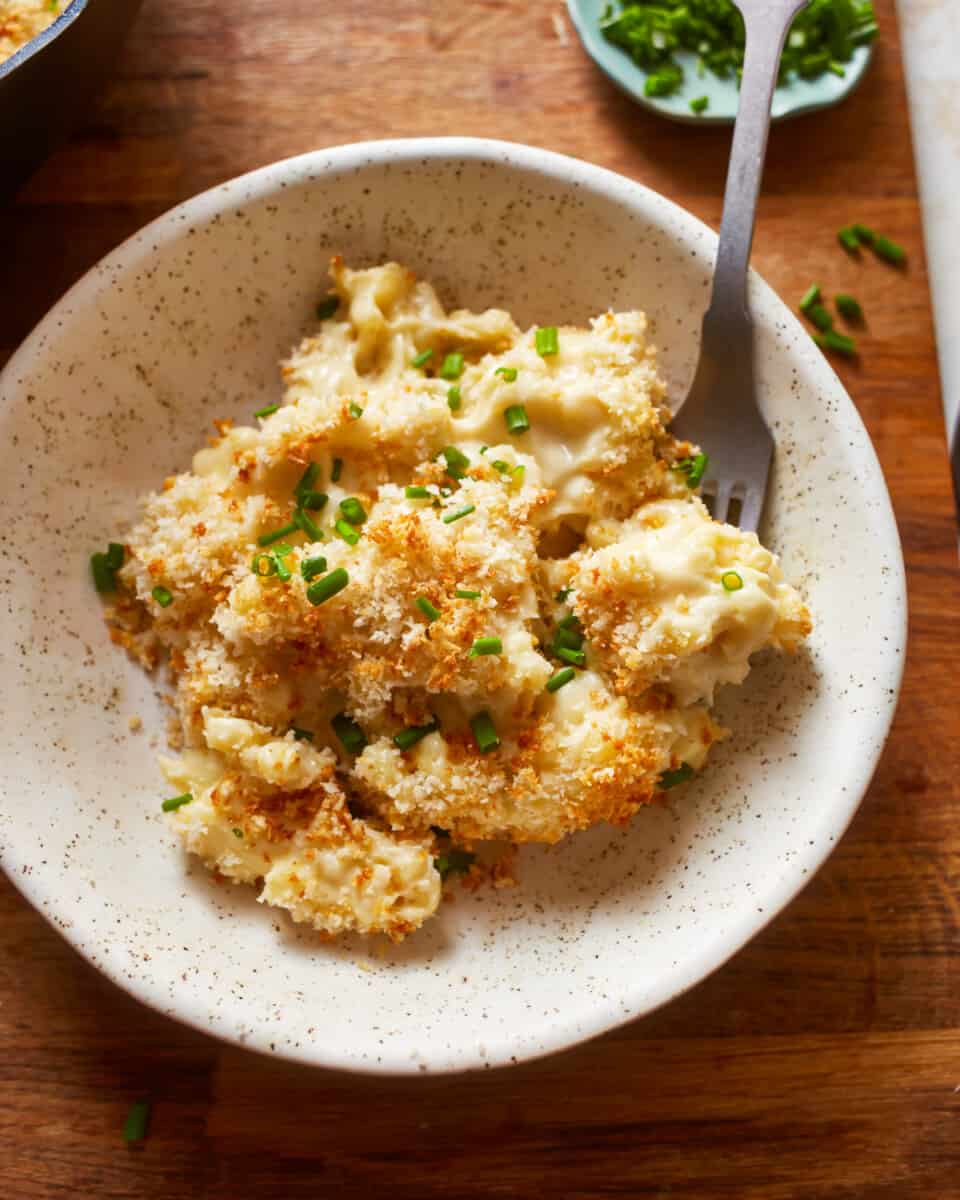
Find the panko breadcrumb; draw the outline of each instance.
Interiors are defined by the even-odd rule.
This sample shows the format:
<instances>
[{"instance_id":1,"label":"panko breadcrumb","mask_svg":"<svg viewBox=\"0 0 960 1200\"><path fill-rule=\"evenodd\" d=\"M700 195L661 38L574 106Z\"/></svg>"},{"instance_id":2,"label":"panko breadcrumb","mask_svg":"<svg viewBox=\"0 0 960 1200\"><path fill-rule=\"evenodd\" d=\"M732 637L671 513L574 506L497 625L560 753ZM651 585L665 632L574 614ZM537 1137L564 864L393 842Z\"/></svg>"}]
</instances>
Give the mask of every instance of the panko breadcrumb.
<instances>
[{"instance_id":1,"label":"panko breadcrumb","mask_svg":"<svg viewBox=\"0 0 960 1200\"><path fill-rule=\"evenodd\" d=\"M120 592L110 613L115 639L148 667L164 654L175 682L178 756L162 763L180 798L167 817L189 848L223 877L259 887L259 898L330 936L353 930L402 938L437 910L443 873L468 863L477 842L553 842L598 822L624 823L674 779L700 769L721 731L709 713L716 686L745 679L751 653L768 646L792 652L811 628L807 609L755 535L713 522L680 466L692 449L667 433L664 394L642 313L604 313L582 328L559 328L555 353L501 310L445 312L431 287L397 264L352 271L335 259L329 315L283 365L284 403L259 412L256 427L220 422L216 441L146 501L115 577ZM511 871L476 864L469 879L512 880Z\"/></svg>"}]
</instances>

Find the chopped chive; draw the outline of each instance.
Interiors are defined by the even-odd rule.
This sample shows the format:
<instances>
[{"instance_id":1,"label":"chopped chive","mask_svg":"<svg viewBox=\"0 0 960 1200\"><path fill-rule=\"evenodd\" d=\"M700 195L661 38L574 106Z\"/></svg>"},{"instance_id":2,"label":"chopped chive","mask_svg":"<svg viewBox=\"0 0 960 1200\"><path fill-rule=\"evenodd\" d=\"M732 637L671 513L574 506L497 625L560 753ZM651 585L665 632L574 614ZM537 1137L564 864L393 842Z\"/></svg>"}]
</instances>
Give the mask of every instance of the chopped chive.
<instances>
[{"instance_id":1,"label":"chopped chive","mask_svg":"<svg viewBox=\"0 0 960 1200\"><path fill-rule=\"evenodd\" d=\"M446 514L442 518L443 523L450 524L474 512L476 506L469 504L451 513Z\"/></svg>"},{"instance_id":2,"label":"chopped chive","mask_svg":"<svg viewBox=\"0 0 960 1200\"><path fill-rule=\"evenodd\" d=\"M554 598L557 603L564 603L573 591L573 589L569 587L560 590L556 593Z\"/></svg>"},{"instance_id":3,"label":"chopped chive","mask_svg":"<svg viewBox=\"0 0 960 1200\"><path fill-rule=\"evenodd\" d=\"M293 553L293 547L285 543L279 543L274 546L272 553L278 559Z\"/></svg>"},{"instance_id":4,"label":"chopped chive","mask_svg":"<svg viewBox=\"0 0 960 1200\"><path fill-rule=\"evenodd\" d=\"M331 482L338 482L341 476L343 465L343 460L337 457L332 460L331 475Z\"/></svg>"},{"instance_id":5,"label":"chopped chive","mask_svg":"<svg viewBox=\"0 0 960 1200\"><path fill-rule=\"evenodd\" d=\"M509 473L513 470L508 463L502 460L493 460L490 465L500 473Z\"/></svg>"},{"instance_id":6,"label":"chopped chive","mask_svg":"<svg viewBox=\"0 0 960 1200\"><path fill-rule=\"evenodd\" d=\"M806 313L821 300L821 290L820 286L816 284L812 284L804 294L799 304L799 308L801 312Z\"/></svg>"},{"instance_id":7,"label":"chopped chive","mask_svg":"<svg viewBox=\"0 0 960 1200\"><path fill-rule=\"evenodd\" d=\"M678 89L683 81L683 71L678 65L668 64L663 69L647 76L644 85L644 94L649 97L663 97L671 95Z\"/></svg>"},{"instance_id":8,"label":"chopped chive","mask_svg":"<svg viewBox=\"0 0 960 1200\"><path fill-rule=\"evenodd\" d=\"M439 723L435 720L428 724L408 727L393 736L393 741L400 751L407 751L429 734L439 729Z\"/></svg>"},{"instance_id":9,"label":"chopped chive","mask_svg":"<svg viewBox=\"0 0 960 1200\"><path fill-rule=\"evenodd\" d=\"M251 568L254 574L261 578L272 576L277 573L277 561L271 553L261 552L254 556L251 563Z\"/></svg>"},{"instance_id":10,"label":"chopped chive","mask_svg":"<svg viewBox=\"0 0 960 1200\"><path fill-rule=\"evenodd\" d=\"M337 737L348 752L355 755L361 753L367 745L367 740L360 726L345 713L341 713L332 718L331 725Z\"/></svg>"},{"instance_id":11,"label":"chopped chive","mask_svg":"<svg viewBox=\"0 0 960 1200\"><path fill-rule=\"evenodd\" d=\"M451 412L455 412L460 410L462 402L461 390L459 386L453 385L447 390L447 403Z\"/></svg>"},{"instance_id":12,"label":"chopped chive","mask_svg":"<svg viewBox=\"0 0 960 1200\"><path fill-rule=\"evenodd\" d=\"M704 95L690 100L689 105L691 111L698 115L706 111L709 106L709 96Z\"/></svg>"},{"instance_id":13,"label":"chopped chive","mask_svg":"<svg viewBox=\"0 0 960 1200\"><path fill-rule=\"evenodd\" d=\"M576 666L584 667L586 663L586 656L584 650L570 648L565 646L555 646L555 653L557 657Z\"/></svg>"},{"instance_id":14,"label":"chopped chive","mask_svg":"<svg viewBox=\"0 0 960 1200\"><path fill-rule=\"evenodd\" d=\"M359 542L360 534L353 526L344 519L340 518L335 521L335 530L340 537L351 546L355 546Z\"/></svg>"},{"instance_id":15,"label":"chopped chive","mask_svg":"<svg viewBox=\"0 0 960 1200\"><path fill-rule=\"evenodd\" d=\"M434 865L440 876L442 881L446 880L447 876L452 873L467 873L475 860L475 854L459 849L454 847L434 858Z\"/></svg>"},{"instance_id":16,"label":"chopped chive","mask_svg":"<svg viewBox=\"0 0 960 1200\"><path fill-rule=\"evenodd\" d=\"M316 542L324 540L324 536L321 530L309 515L303 508L296 508L294 515L294 519L298 528L301 529L312 542Z\"/></svg>"},{"instance_id":17,"label":"chopped chive","mask_svg":"<svg viewBox=\"0 0 960 1200\"><path fill-rule=\"evenodd\" d=\"M861 306L857 300L851 295L847 294L837 294L835 298L835 304L839 313L849 321L856 323L862 323L863 319L863 311Z\"/></svg>"},{"instance_id":18,"label":"chopped chive","mask_svg":"<svg viewBox=\"0 0 960 1200\"><path fill-rule=\"evenodd\" d=\"M556 632L554 642L554 647L556 651L562 648L578 651L582 649L584 641L583 635L573 628L567 627L559 627Z\"/></svg>"},{"instance_id":19,"label":"chopped chive","mask_svg":"<svg viewBox=\"0 0 960 1200\"><path fill-rule=\"evenodd\" d=\"M308 600L312 605L317 606L325 602L346 587L349 581L348 571L341 567L336 569L314 582L307 588L306 595Z\"/></svg>"},{"instance_id":20,"label":"chopped chive","mask_svg":"<svg viewBox=\"0 0 960 1200\"><path fill-rule=\"evenodd\" d=\"M329 295L317 304L316 309L316 317L320 320L325 320L331 317L338 311L340 301L337 295Z\"/></svg>"},{"instance_id":21,"label":"chopped chive","mask_svg":"<svg viewBox=\"0 0 960 1200\"><path fill-rule=\"evenodd\" d=\"M872 246L876 235L871 228L863 224L855 223L852 228L861 243Z\"/></svg>"},{"instance_id":22,"label":"chopped chive","mask_svg":"<svg viewBox=\"0 0 960 1200\"><path fill-rule=\"evenodd\" d=\"M437 837L444 838L450 838L450 832L436 825L431 825L430 829Z\"/></svg>"},{"instance_id":23,"label":"chopped chive","mask_svg":"<svg viewBox=\"0 0 960 1200\"><path fill-rule=\"evenodd\" d=\"M821 349L830 350L848 356L854 356L857 352L854 340L833 330L830 330L822 334L814 335L814 340Z\"/></svg>"},{"instance_id":24,"label":"chopped chive","mask_svg":"<svg viewBox=\"0 0 960 1200\"><path fill-rule=\"evenodd\" d=\"M419 485L409 485L405 487L405 497L412 499L418 499L431 498L432 495L426 486Z\"/></svg>"},{"instance_id":25,"label":"chopped chive","mask_svg":"<svg viewBox=\"0 0 960 1200\"><path fill-rule=\"evenodd\" d=\"M456 589L454 593L456 598L472 600L477 599L481 597L481 592L467 589Z\"/></svg>"},{"instance_id":26,"label":"chopped chive","mask_svg":"<svg viewBox=\"0 0 960 1200\"><path fill-rule=\"evenodd\" d=\"M699 453L691 458L684 458L676 461L670 469L683 474L689 487L694 488L700 483L707 469L709 462L709 457L704 453Z\"/></svg>"},{"instance_id":27,"label":"chopped chive","mask_svg":"<svg viewBox=\"0 0 960 1200\"><path fill-rule=\"evenodd\" d=\"M578 616L572 612L562 618L558 623L558 629L575 629L579 627L580 623Z\"/></svg>"},{"instance_id":28,"label":"chopped chive","mask_svg":"<svg viewBox=\"0 0 960 1200\"><path fill-rule=\"evenodd\" d=\"M329 498L327 494L315 491L309 491L302 494L300 498L301 502L301 508L313 511L318 511L325 507L328 502Z\"/></svg>"},{"instance_id":29,"label":"chopped chive","mask_svg":"<svg viewBox=\"0 0 960 1200\"><path fill-rule=\"evenodd\" d=\"M279 555L275 551L274 556L276 561L277 575L281 581L286 582L291 579L292 575L290 570Z\"/></svg>"},{"instance_id":30,"label":"chopped chive","mask_svg":"<svg viewBox=\"0 0 960 1200\"><path fill-rule=\"evenodd\" d=\"M877 256L894 265L901 266L906 262L906 252L903 247L883 235L879 235L874 238L872 247Z\"/></svg>"},{"instance_id":31,"label":"chopped chive","mask_svg":"<svg viewBox=\"0 0 960 1200\"><path fill-rule=\"evenodd\" d=\"M846 70L842 64L834 60L830 60L827 65L827 70L838 77L843 79L846 75Z\"/></svg>"},{"instance_id":32,"label":"chopped chive","mask_svg":"<svg viewBox=\"0 0 960 1200\"><path fill-rule=\"evenodd\" d=\"M520 434L530 429L530 423L526 410L523 405L512 405L505 410L504 416L508 431L512 434Z\"/></svg>"},{"instance_id":33,"label":"chopped chive","mask_svg":"<svg viewBox=\"0 0 960 1200\"><path fill-rule=\"evenodd\" d=\"M113 570L118 570L123 566L125 558L125 547L123 544L110 542L105 557L108 566Z\"/></svg>"},{"instance_id":34,"label":"chopped chive","mask_svg":"<svg viewBox=\"0 0 960 1200\"><path fill-rule=\"evenodd\" d=\"M434 606L428 598L424 596L420 596L415 600L415 604L431 623L438 619L441 615L439 610Z\"/></svg>"},{"instance_id":35,"label":"chopped chive","mask_svg":"<svg viewBox=\"0 0 960 1200\"><path fill-rule=\"evenodd\" d=\"M515 382L518 376L518 369L513 367L501 366L494 371L494 375L502 376L505 382Z\"/></svg>"},{"instance_id":36,"label":"chopped chive","mask_svg":"<svg viewBox=\"0 0 960 1200\"><path fill-rule=\"evenodd\" d=\"M355 420L360 418L363 414L363 410L359 405L354 402L351 402L348 407L348 413L351 418Z\"/></svg>"},{"instance_id":37,"label":"chopped chive","mask_svg":"<svg viewBox=\"0 0 960 1200\"><path fill-rule=\"evenodd\" d=\"M254 417L260 419L267 417L278 411L281 404L275 403L259 409L254 412Z\"/></svg>"},{"instance_id":38,"label":"chopped chive","mask_svg":"<svg viewBox=\"0 0 960 1200\"><path fill-rule=\"evenodd\" d=\"M418 353L411 361L410 365L415 368L420 368L424 366L430 361L434 354L434 351L431 347Z\"/></svg>"},{"instance_id":39,"label":"chopped chive","mask_svg":"<svg viewBox=\"0 0 960 1200\"><path fill-rule=\"evenodd\" d=\"M576 674L575 669L571 666L560 669L552 676L548 680L546 684L546 690L551 693L558 690L573 679Z\"/></svg>"},{"instance_id":40,"label":"chopped chive","mask_svg":"<svg viewBox=\"0 0 960 1200\"><path fill-rule=\"evenodd\" d=\"M558 327L539 327L535 333L535 344L536 352L542 357L557 355L559 348Z\"/></svg>"},{"instance_id":41,"label":"chopped chive","mask_svg":"<svg viewBox=\"0 0 960 1200\"><path fill-rule=\"evenodd\" d=\"M242 840L243 836L243 830L237 827L233 827L232 832L235 837Z\"/></svg>"},{"instance_id":42,"label":"chopped chive","mask_svg":"<svg viewBox=\"0 0 960 1200\"><path fill-rule=\"evenodd\" d=\"M525 477L525 464L517 464L513 469L513 485L516 487L522 487Z\"/></svg>"},{"instance_id":43,"label":"chopped chive","mask_svg":"<svg viewBox=\"0 0 960 1200\"><path fill-rule=\"evenodd\" d=\"M309 730L293 726L290 731L293 735L295 740L312 742L315 736L314 732Z\"/></svg>"},{"instance_id":44,"label":"chopped chive","mask_svg":"<svg viewBox=\"0 0 960 1200\"><path fill-rule=\"evenodd\" d=\"M367 519L367 514L361 502L356 497L348 497L340 501L339 507L345 519L352 525L358 526L364 524Z\"/></svg>"},{"instance_id":45,"label":"chopped chive","mask_svg":"<svg viewBox=\"0 0 960 1200\"><path fill-rule=\"evenodd\" d=\"M498 655L502 653L502 640L498 637L491 636L475 639L468 656L472 657Z\"/></svg>"},{"instance_id":46,"label":"chopped chive","mask_svg":"<svg viewBox=\"0 0 960 1200\"><path fill-rule=\"evenodd\" d=\"M849 226L840 229L837 235L838 239L843 247L851 253L858 253L860 245L860 240L853 226Z\"/></svg>"},{"instance_id":47,"label":"chopped chive","mask_svg":"<svg viewBox=\"0 0 960 1200\"><path fill-rule=\"evenodd\" d=\"M824 332L832 328L833 322L832 316L826 308L821 304L815 304L809 308L806 314L809 320L819 329Z\"/></svg>"},{"instance_id":48,"label":"chopped chive","mask_svg":"<svg viewBox=\"0 0 960 1200\"><path fill-rule=\"evenodd\" d=\"M162 811L168 812L174 811L187 804L193 801L193 797L191 793L186 793L175 797L164 800L161 805Z\"/></svg>"},{"instance_id":49,"label":"chopped chive","mask_svg":"<svg viewBox=\"0 0 960 1200\"><path fill-rule=\"evenodd\" d=\"M293 490L293 496L299 500L303 496L312 492L320 472L319 464L311 462L307 466Z\"/></svg>"},{"instance_id":50,"label":"chopped chive","mask_svg":"<svg viewBox=\"0 0 960 1200\"><path fill-rule=\"evenodd\" d=\"M442 365L438 373L439 377L446 380L455 380L459 378L462 373L464 365L464 357L462 353L449 353L445 357Z\"/></svg>"},{"instance_id":51,"label":"chopped chive","mask_svg":"<svg viewBox=\"0 0 960 1200\"><path fill-rule=\"evenodd\" d=\"M273 531L263 534L258 537L258 544L261 546L268 546L293 533L301 528L297 521L293 520L286 525Z\"/></svg>"},{"instance_id":52,"label":"chopped chive","mask_svg":"<svg viewBox=\"0 0 960 1200\"><path fill-rule=\"evenodd\" d=\"M487 711L482 711L471 718L469 723L478 748L483 755L500 745L500 740L492 719Z\"/></svg>"},{"instance_id":53,"label":"chopped chive","mask_svg":"<svg viewBox=\"0 0 960 1200\"><path fill-rule=\"evenodd\" d=\"M661 774L658 780L658 785L661 789L666 790L683 783L692 778L695 774L694 768L688 762L683 762L679 768L665 771Z\"/></svg>"},{"instance_id":54,"label":"chopped chive","mask_svg":"<svg viewBox=\"0 0 960 1200\"><path fill-rule=\"evenodd\" d=\"M146 1136L148 1127L151 1107L150 1102L144 1098L134 1103L128 1111L123 1128L123 1139L125 1143L130 1144L143 1140Z\"/></svg>"},{"instance_id":55,"label":"chopped chive","mask_svg":"<svg viewBox=\"0 0 960 1200\"><path fill-rule=\"evenodd\" d=\"M725 591L732 592L737 591L743 588L744 584L743 579L737 571L730 570L723 573L720 580Z\"/></svg>"},{"instance_id":56,"label":"chopped chive","mask_svg":"<svg viewBox=\"0 0 960 1200\"><path fill-rule=\"evenodd\" d=\"M108 593L116 590L115 570L109 566L107 553L97 553L91 556L90 562L93 579L96 590L101 593Z\"/></svg>"},{"instance_id":57,"label":"chopped chive","mask_svg":"<svg viewBox=\"0 0 960 1200\"><path fill-rule=\"evenodd\" d=\"M305 581L309 581L313 579L318 575L324 573L327 569L327 561L326 557L320 556L304 559L300 565L301 574Z\"/></svg>"},{"instance_id":58,"label":"chopped chive","mask_svg":"<svg viewBox=\"0 0 960 1200\"><path fill-rule=\"evenodd\" d=\"M452 446L446 446L440 452L447 464L446 473L455 479L463 479L470 464L470 459L457 448Z\"/></svg>"},{"instance_id":59,"label":"chopped chive","mask_svg":"<svg viewBox=\"0 0 960 1200\"><path fill-rule=\"evenodd\" d=\"M158 585L152 589L151 595L154 600L161 608L165 608L171 605L174 599L173 595L167 588Z\"/></svg>"}]
</instances>

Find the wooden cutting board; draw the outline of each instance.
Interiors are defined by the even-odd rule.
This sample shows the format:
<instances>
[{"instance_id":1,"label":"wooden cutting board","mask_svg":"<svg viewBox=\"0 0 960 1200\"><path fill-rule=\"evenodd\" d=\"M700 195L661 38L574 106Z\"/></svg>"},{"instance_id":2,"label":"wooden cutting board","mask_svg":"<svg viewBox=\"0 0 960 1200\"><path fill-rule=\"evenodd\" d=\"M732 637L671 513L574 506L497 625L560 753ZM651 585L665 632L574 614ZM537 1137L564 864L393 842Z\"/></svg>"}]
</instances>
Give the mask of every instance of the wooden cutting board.
<instances>
[{"instance_id":1,"label":"wooden cutting board","mask_svg":"<svg viewBox=\"0 0 960 1200\"><path fill-rule=\"evenodd\" d=\"M882 39L863 89L838 110L780 126L773 131L755 251L756 266L786 299L798 299L811 280L858 295L869 314L861 361L838 367L872 434L892 491L909 569L912 642L899 715L872 788L848 835L806 892L726 968L666 1010L576 1050L543 1062L477 1077L387 1081L309 1071L218 1045L144 1009L99 977L4 883L0 889L1 1184L10 1199L143 1197L153 1200L330 1197L690 1197L699 1200L900 1200L960 1197L960 715L960 584L914 175L892 0L878 0ZM714 225L718 222L729 134L671 126L636 109L598 75L574 40L561 3L526 0L269 0L147 0L117 74L76 138L39 173L0 223L0 347L5 358L68 284L143 222L204 187L276 158L335 143L407 135L472 134L534 143L610 167L662 191ZM856 219L904 243L911 259L904 275L872 259L852 263L836 245L835 228ZM119 1137L128 1104L144 1093L155 1101L149 1140L129 1151Z\"/></svg>"}]
</instances>

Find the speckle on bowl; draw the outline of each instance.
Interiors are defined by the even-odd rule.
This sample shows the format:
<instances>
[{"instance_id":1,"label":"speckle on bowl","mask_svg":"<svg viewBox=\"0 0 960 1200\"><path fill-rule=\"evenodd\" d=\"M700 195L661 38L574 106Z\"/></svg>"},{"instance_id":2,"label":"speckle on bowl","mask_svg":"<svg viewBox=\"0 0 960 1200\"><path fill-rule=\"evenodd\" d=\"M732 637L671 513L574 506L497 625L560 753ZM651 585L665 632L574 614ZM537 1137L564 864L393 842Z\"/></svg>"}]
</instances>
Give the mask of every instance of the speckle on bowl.
<instances>
[{"instance_id":1,"label":"speckle on bowl","mask_svg":"<svg viewBox=\"0 0 960 1200\"><path fill-rule=\"evenodd\" d=\"M625 831L597 828L557 846L521 851L519 888L456 896L426 928L397 947L352 940L330 945L255 902L249 889L214 884L203 867L185 858L158 811L164 792L151 743L164 740L164 706L151 682L110 643L88 575L88 554L123 532L141 493L187 463L217 417L244 419L278 393L277 363L308 325L333 252L359 264L397 258L436 282L448 302L509 306L521 322L582 320L608 307L643 307L651 316L674 398L690 376L716 243L714 233L670 201L630 181L571 159L501 142L442 139L375 143L321 151L266 167L189 201L144 229L94 268L44 319L0 376L0 502L5 510L2 628L6 673L0 700L0 843L4 868L24 894L88 960L147 1004L219 1037L307 1063L380 1073L436 1072L507 1064L563 1048L651 1010L701 980L746 942L805 884L841 835L869 782L895 707L905 640L904 578L898 539L880 469L860 419L833 372L787 307L755 276L751 283L762 400L778 444L765 533L817 619L808 650L792 660L763 658L743 688L724 692L719 716L733 730L702 777L638 816Z\"/></svg>"}]
</instances>

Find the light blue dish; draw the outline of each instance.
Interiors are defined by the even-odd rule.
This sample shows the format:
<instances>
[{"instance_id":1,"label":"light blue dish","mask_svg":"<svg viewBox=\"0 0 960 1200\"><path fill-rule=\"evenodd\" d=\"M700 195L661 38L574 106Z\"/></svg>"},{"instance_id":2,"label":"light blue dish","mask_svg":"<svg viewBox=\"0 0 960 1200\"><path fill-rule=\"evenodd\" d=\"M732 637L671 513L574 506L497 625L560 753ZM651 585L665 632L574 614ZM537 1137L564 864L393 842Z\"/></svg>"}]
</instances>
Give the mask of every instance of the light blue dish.
<instances>
[{"instance_id":1,"label":"light blue dish","mask_svg":"<svg viewBox=\"0 0 960 1200\"><path fill-rule=\"evenodd\" d=\"M707 70L701 78L697 72L697 56L690 52L680 52L675 56L685 71L684 85L669 97L649 97L644 94L647 72L636 65L626 52L606 39L599 29L601 15L607 6L607 0L567 0L568 10L573 24L588 54L613 82L643 106L671 120L693 124L731 124L736 116L739 94L735 78L722 79ZM843 79L829 72L814 80L791 79L787 86L776 88L771 115L776 120L826 108L843 100L859 83L871 59L873 43L856 48L849 62L844 64L846 73ZM708 108L701 114L692 113L689 106L690 100L702 96L710 98Z\"/></svg>"}]
</instances>

